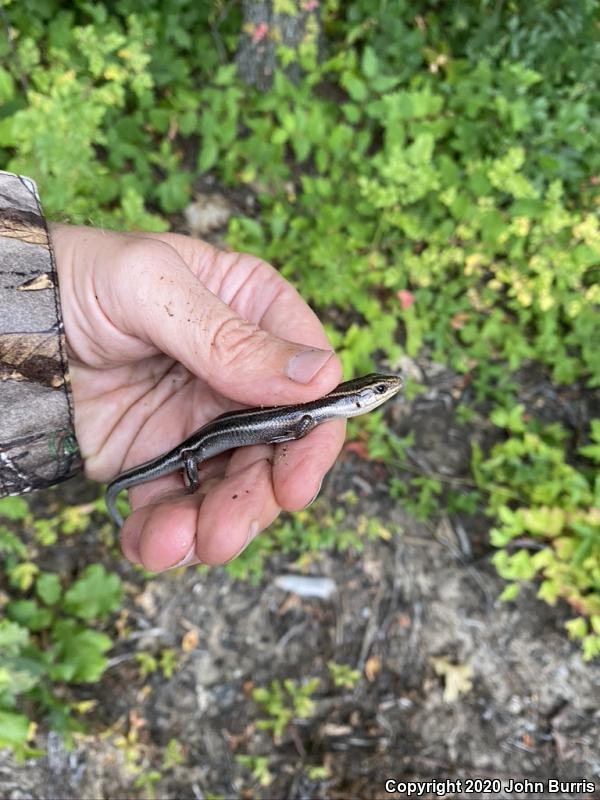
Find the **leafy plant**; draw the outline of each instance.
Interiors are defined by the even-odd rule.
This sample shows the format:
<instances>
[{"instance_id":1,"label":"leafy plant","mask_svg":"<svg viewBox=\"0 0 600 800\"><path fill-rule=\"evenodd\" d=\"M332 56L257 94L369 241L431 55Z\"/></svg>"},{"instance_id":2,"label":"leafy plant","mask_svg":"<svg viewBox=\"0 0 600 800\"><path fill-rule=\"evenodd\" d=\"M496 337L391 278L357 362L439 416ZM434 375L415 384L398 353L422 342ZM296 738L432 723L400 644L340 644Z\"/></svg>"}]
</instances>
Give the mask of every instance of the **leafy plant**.
<instances>
[{"instance_id":1,"label":"leafy plant","mask_svg":"<svg viewBox=\"0 0 600 800\"><path fill-rule=\"evenodd\" d=\"M553 605L561 598L579 615L567 623L567 631L572 638L581 640L584 659L589 660L600 653L600 480L596 469L577 469L568 462L563 445L565 434L558 426L545 426L525 421L522 406L517 406L508 413L500 410L491 416L495 423L508 429L509 438L493 447L486 459L477 448L474 452L474 471L478 484L489 493L489 510L497 521L491 532L491 541L499 550L493 560L500 574L510 582L502 595L504 599L514 599L522 584L537 577L541 578L538 596ZM596 464L600 463L600 426L596 420L592 430L592 443L579 449L580 454Z\"/></svg>"},{"instance_id":2,"label":"leafy plant","mask_svg":"<svg viewBox=\"0 0 600 800\"><path fill-rule=\"evenodd\" d=\"M98 680L106 667L106 653L112 645L111 637L89 626L104 620L119 607L122 595L121 583L116 575L107 573L102 565L91 565L67 587L59 574L41 569L32 559L35 554L7 527L0 525L0 550L11 595L4 602L4 618L0 622L0 742L11 747L19 758L38 753L30 745L35 729L34 721L23 711L48 716L54 729L67 734L82 727L76 716L81 709L76 702L68 700L61 688L63 684L90 683ZM0 501L0 516L34 529L28 507L21 498L5 498Z\"/></svg>"},{"instance_id":3,"label":"leafy plant","mask_svg":"<svg viewBox=\"0 0 600 800\"><path fill-rule=\"evenodd\" d=\"M163 648L158 659L149 653L143 651L136 653L135 658L138 664L141 678L144 679L153 673L160 669L164 677L167 679L171 678L176 668L176 656L173 650L169 648Z\"/></svg>"},{"instance_id":4,"label":"leafy plant","mask_svg":"<svg viewBox=\"0 0 600 800\"><path fill-rule=\"evenodd\" d=\"M361 678L361 674L359 670L352 669L352 668L345 664L340 664L333 661L328 661L327 666L332 680L335 686L339 688L353 689L360 680Z\"/></svg>"},{"instance_id":5,"label":"leafy plant","mask_svg":"<svg viewBox=\"0 0 600 800\"><path fill-rule=\"evenodd\" d=\"M267 713L268 717L257 722L258 729L271 730L276 743L280 741L286 728L294 718L303 719L310 717L314 710L314 704L311 698L319 684L319 678L314 678L301 685L290 679L285 679L282 683L278 680L272 681L269 688L259 687L253 690L252 695L253 700L263 711Z\"/></svg>"},{"instance_id":6,"label":"leafy plant","mask_svg":"<svg viewBox=\"0 0 600 800\"><path fill-rule=\"evenodd\" d=\"M425 476L420 476L409 480L392 478L390 482L390 496L401 501L404 508L417 520L424 521L435 515L439 508L439 497L442 491L442 485L439 480Z\"/></svg>"},{"instance_id":7,"label":"leafy plant","mask_svg":"<svg viewBox=\"0 0 600 800\"><path fill-rule=\"evenodd\" d=\"M235 758L236 762L251 773L253 779L262 787L267 787L272 783L273 777L268 767L269 763L269 758L265 756L261 756L238 754Z\"/></svg>"},{"instance_id":8,"label":"leafy plant","mask_svg":"<svg viewBox=\"0 0 600 800\"><path fill-rule=\"evenodd\" d=\"M350 511L352 503L351 496L345 496L347 508L341 507L332 512L317 500L310 508L291 515L285 515L264 535L250 544L248 548L235 560L226 565L225 569L229 576L237 580L248 580L254 584L258 584L262 577L266 560L275 553L283 553L295 557L299 566L307 566L310 562L319 558L319 553L326 551L344 552L350 549L359 552L363 550L367 541L391 538L392 534L379 520L360 515L356 519Z\"/></svg>"}]
</instances>

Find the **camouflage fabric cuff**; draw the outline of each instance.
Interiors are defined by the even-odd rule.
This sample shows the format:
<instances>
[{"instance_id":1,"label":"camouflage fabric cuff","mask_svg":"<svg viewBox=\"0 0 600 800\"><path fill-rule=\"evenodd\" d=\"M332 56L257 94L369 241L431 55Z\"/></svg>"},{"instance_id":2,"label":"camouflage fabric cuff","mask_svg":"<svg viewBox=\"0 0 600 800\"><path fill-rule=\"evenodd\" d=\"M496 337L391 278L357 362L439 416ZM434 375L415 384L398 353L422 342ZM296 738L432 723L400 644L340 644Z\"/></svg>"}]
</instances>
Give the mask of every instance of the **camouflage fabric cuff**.
<instances>
[{"instance_id":1,"label":"camouflage fabric cuff","mask_svg":"<svg viewBox=\"0 0 600 800\"><path fill-rule=\"evenodd\" d=\"M56 270L47 229L34 182L27 178L0 171L0 496L21 493L49 486L69 478L81 469L81 459L74 432L73 412Z\"/></svg>"}]
</instances>

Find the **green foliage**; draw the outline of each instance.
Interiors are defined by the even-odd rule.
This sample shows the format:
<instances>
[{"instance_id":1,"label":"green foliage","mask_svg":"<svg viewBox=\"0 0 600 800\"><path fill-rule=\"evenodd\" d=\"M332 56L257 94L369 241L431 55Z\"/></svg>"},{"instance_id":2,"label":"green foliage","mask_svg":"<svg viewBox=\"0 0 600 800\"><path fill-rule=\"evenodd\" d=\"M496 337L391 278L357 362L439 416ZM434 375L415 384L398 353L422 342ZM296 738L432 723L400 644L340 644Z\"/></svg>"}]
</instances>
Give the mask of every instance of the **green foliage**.
<instances>
[{"instance_id":1,"label":"green foliage","mask_svg":"<svg viewBox=\"0 0 600 800\"><path fill-rule=\"evenodd\" d=\"M183 169L177 136L194 134L201 126L196 89L197 81L214 69L218 61L211 34L213 8L208 4L179 0L165 5L155 0L141 5L135 0L125 0L116 8L79 1L66 8L57 0L29 0L5 3L3 26L10 26L10 35L0 43L0 97L5 104L0 119L0 150L4 168L28 174L38 181L47 213L74 221L158 230L166 229L166 222L146 206L168 213L181 208L189 199L192 174Z\"/></svg>"},{"instance_id":2,"label":"green foliage","mask_svg":"<svg viewBox=\"0 0 600 800\"><path fill-rule=\"evenodd\" d=\"M278 77L270 94L244 97L246 136L214 157L223 181L258 184L263 211L260 220L236 219L230 227L230 242L275 262L317 308L353 311L350 325L327 329L348 373L370 370L374 353L396 365L402 348L414 357L426 347L431 357L467 374L477 400L498 404L494 422L512 431L511 443L521 434L513 372L534 360L543 366L556 384L600 386L598 265L600 261L600 231L595 211L595 177L600 166L596 142L599 128L597 81L598 43L588 32L594 27L592 3L573 5L565 33L546 2L533 13L490 14L439 9L414 30L414 7L404 3L385 6L355 2L345 12L344 45L295 87ZM506 470L494 457L479 492L450 497L451 508L471 512L496 484L506 507L506 491L518 496L531 489L528 508L540 514L578 494L590 480L580 465L568 463L565 440L554 442L552 458L542 450L534 456L527 436ZM575 606L582 594L588 607L598 601L594 524L589 504L565 531L560 570L540 563L548 556L499 553L497 568L510 580L542 574L541 596L552 603L560 596ZM432 476L409 480L393 478L389 489L417 519L426 519L436 511L443 488ZM370 455L403 461L404 443L383 433L376 421L367 445ZM319 80L342 88L345 100L314 94ZM596 647L590 632L583 647L587 658ZM492 493L488 506L497 514L501 505Z\"/></svg>"},{"instance_id":3,"label":"green foliage","mask_svg":"<svg viewBox=\"0 0 600 800\"><path fill-rule=\"evenodd\" d=\"M236 762L251 773L253 780L263 787L267 787L272 783L273 777L268 767L269 762L269 758L265 756L259 756L238 754L235 757Z\"/></svg>"},{"instance_id":4,"label":"green foliage","mask_svg":"<svg viewBox=\"0 0 600 800\"><path fill-rule=\"evenodd\" d=\"M85 570L81 578L73 584L65 594L63 606L66 612L85 620L96 619L102 619L119 607L122 594L120 579L114 574L108 574L102 565L89 565Z\"/></svg>"},{"instance_id":5,"label":"green foliage","mask_svg":"<svg viewBox=\"0 0 600 800\"><path fill-rule=\"evenodd\" d=\"M0 525L0 550L8 592L4 596L4 617L0 622L0 745L10 745L19 758L37 754L29 743L35 732L34 720L46 716L54 729L67 734L82 727L76 717L78 704L68 699L64 685L96 682L106 668L106 653L113 644L108 635L91 627L118 609L122 594L120 579L97 564L90 566L68 586L58 573L41 569L36 562L44 563L43 552L25 544L16 533ZM28 532L28 539L35 540L35 526L25 502L12 497L0 500L0 514L12 522L24 526Z\"/></svg>"},{"instance_id":6,"label":"green foliage","mask_svg":"<svg viewBox=\"0 0 600 800\"><path fill-rule=\"evenodd\" d=\"M398 462L403 464L406 460L406 452L414 443L414 436L412 432L403 438L398 436L384 424L382 411L371 412L368 416L349 420L348 427L348 438L352 440L357 439L366 442L366 449L369 459L382 461L386 463Z\"/></svg>"},{"instance_id":7,"label":"green foliage","mask_svg":"<svg viewBox=\"0 0 600 800\"><path fill-rule=\"evenodd\" d=\"M295 721L306 721L315 715L315 703L313 696L321 683L319 677L313 677L301 683L288 679L282 681L274 679L268 687L256 687L252 693L252 699L267 717L257 721L256 728L270 732L273 738L269 752L272 756L272 747L285 745L284 736L290 725ZM329 660L327 664L328 673L334 688L345 691L354 689L361 680L361 673L346 664L342 664ZM236 756L236 760L252 773L254 780L264 786L268 786L272 779L269 769L269 757L256 755ZM303 762L303 766L307 771L307 775L315 780L326 779L329 774L327 765L308 765Z\"/></svg>"},{"instance_id":8,"label":"green foliage","mask_svg":"<svg viewBox=\"0 0 600 800\"><path fill-rule=\"evenodd\" d=\"M136 653L135 657L139 668L140 676L143 680L149 675L160 669L164 677L168 680L173 674L177 665L176 654L171 648L163 648L158 659L149 653L143 651Z\"/></svg>"},{"instance_id":9,"label":"green foliage","mask_svg":"<svg viewBox=\"0 0 600 800\"><path fill-rule=\"evenodd\" d=\"M83 628L73 619L62 619L55 622L52 631L52 638L54 642L50 655L54 664L50 667L49 676L54 680L79 683L84 682L93 682L99 679L106 665L104 654L112 645L112 641L107 635L89 629Z\"/></svg>"},{"instance_id":10,"label":"green foliage","mask_svg":"<svg viewBox=\"0 0 600 800\"><path fill-rule=\"evenodd\" d=\"M184 749L180 742L172 737L168 743L164 753L162 767L166 770L172 769L185 762Z\"/></svg>"},{"instance_id":11,"label":"green foliage","mask_svg":"<svg viewBox=\"0 0 600 800\"><path fill-rule=\"evenodd\" d=\"M278 680L272 681L269 688L259 687L253 690L252 697L254 701L268 717L257 722L257 728L272 731L273 736L276 743L280 741L287 726L294 719L307 719L314 713L314 703L311 697L317 689L320 682L318 678L314 678L301 685L290 679L285 679L282 683Z\"/></svg>"},{"instance_id":12,"label":"green foliage","mask_svg":"<svg viewBox=\"0 0 600 800\"><path fill-rule=\"evenodd\" d=\"M141 678L144 679L154 672L158 669L158 662L156 658L147 652L142 651L135 654L135 660L137 662Z\"/></svg>"},{"instance_id":13,"label":"green foliage","mask_svg":"<svg viewBox=\"0 0 600 800\"><path fill-rule=\"evenodd\" d=\"M508 438L493 447L487 459L476 449L474 453L474 472L479 486L489 492L489 512L498 520L491 532L491 541L499 550L493 560L500 574L510 582L502 595L505 600L515 599L521 583L537 577L541 579L538 596L553 605L560 599L564 599L579 616L567 623L569 637L581 640L584 659L589 660L600 653L600 482L597 469L574 466L568 463L563 444L566 433L556 425L543 427L525 420L522 406L516 406L508 413L499 409L491 418L509 432ZM595 423L592 430L592 443L579 449L580 454L597 463L600 459L600 425Z\"/></svg>"},{"instance_id":14,"label":"green foliage","mask_svg":"<svg viewBox=\"0 0 600 800\"><path fill-rule=\"evenodd\" d=\"M298 566L305 566L319 558L319 554L325 552L344 552L350 549L361 553L367 541L379 539L388 540L392 535L379 520L361 515L356 518L351 511L352 497L348 494L345 498L347 507L340 506L333 513L317 500L310 508L291 515L284 515L264 534L254 540L240 556L225 566L225 570L232 579L247 580L256 585L261 581L266 559L277 552L296 557Z\"/></svg>"},{"instance_id":15,"label":"green foliage","mask_svg":"<svg viewBox=\"0 0 600 800\"><path fill-rule=\"evenodd\" d=\"M144 736L140 737L139 726L131 725L126 735L118 736L114 741L115 745L121 750L129 773L135 777L133 783L136 788L143 790L143 797L152 800L157 796L157 784L165 777L164 773L172 770L185 761L184 748L178 740L171 738L163 751L162 761L156 765L156 769L151 769L147 755L147 746L144 742Z\"/></svg>"},{"instance_id":16,"label":"green foliage","mask_svg":"<svg viewBox=\"0 0 600 800\"><path fill-rule=\"evenodd\" d=\"M24 520L29 515L29 509L26 501L19 497L5 497L0 500L0 517L8 520L15 521Z\"/></svg>"},{"instance_id":17,"label":"green foliage","mask_svg":"<svg viewBox=\"0 0 600 800\"><path fill-rule=\"evenodd\" d=\"M159 661L159 665L163 675L167 679L171 678L175 671L177 664L175 651L170 648L164 648L161 652Z\"/></svg>"},{"instance_id":18,"label":"green foliage","mask_svg":"<svg viewBox=\"0 0 600 800\"><path fill-rule=\"evenodd\" d=\"M345 664L340 664L333 661L328 661L327 664L330 676L336 688L353 689L361 678L361 674L359 670L355 670Z\"/></svg>"},{"instance_id":19,"label":"green foliage","mask_svg":"<svg viewBox=\"0 0 600 800\"><path fill-rule=\"evenodd\" d=\"M144 796L150 800L154 800L156 796L156 792L155 788L162 778L162 774L157 770L150 770L143 772L137 776L134 782L135 788L142 789L144 792Z\"/></svg>"},{"instance_id":20,"label":"green foliage","mask_svg":"<svg viewBox=\"0 0 600 800\"><path fill-rule=\"evenodd\" d=\"M442 492L442 485L439 480L425 476L420 476L409 480L392 478L390 482L389 491L391 497L400 501L404 509L418 520L424 521L434 516L439 507L439 497Z\"/></svg>"},{"instance_id":21,"label":"green foliage","mask_svg":"<svg viewBox=\"0 0 600 800\"><path fill-rule=\"evenodd\" d=\"M12 747L18 754L28 737L29 725L29 721L25 715L7 711L0 711L0 746L5 747Z\"/></svg>"},{"instance_id":22,"label":"green foliage","mask_svg":"<svg viewBox=\"0 0 600 800\"><path fill-rule=\"evenodd\" d=\"M592 113L596 43L585 34L590 5L577 9L569 25L570 51L580 68L559 69L543 56L556 35L551 13L494 18L504 34L498 37L468 13L441 12L414 29L414 9L407 4L374 9L355 2L346 9L346 25L325 64L313 66L298 86L276 73L272 91L261 95L239 86L232 65L219 66L212 46L200 53L180 26L185 19L208 45L212 22L207 10L182 1L167 10L124 2L116 14L83 6L72 12L57 8L49 26L26 24L20 8L11 3L16 35L3 67L9 111L0 122L0 141L7 154L6 167L31 173L40 182L48 211L110 225L160 227L165 224L145 206L171 213L187 203L193 172L181 162L180 137L198 137L197 171L215 170L224 183L248 182L258 187L263 210L260 220L240 218L232 223L231 242L275 261L317 307L354 307L358 321L332 333L348 372L367 370L377 349L393 362L399 357L398 330L404 333L407 351L414 355L423 344L460 371L475 371L474 382L481 397L501 389L502 375L485 368L490 356L514 369L532 357L549 366L557 382L568 383L581 376L597 385L600 367L593 341L598 329L593 307L599 296L592 274L600 251L597 223L585 210L573 211L570 201L582 178L597 171L597 116ZM516 59L507 42L524 41L533 32L539 49ZM347 98L341 103L314 93L322 81L339 86ZM396 295L409 289L415 304L402 310ZM27 93L18 92L24 71L29 75ZM67 152L62 142L77 130ZM41 61L44 52L51 53L50 68Z\"/></svg>"},{"instance_id":23,"label":"green foliage","mask_svg":"<svg viewBox=\"0 0 600 800\"><path fill-rule=\"evenodd\" d=\"M298 88L275 82L280 101L275 107L272 93L254 103L245 119L253 130L253 112L261 113L256 125L261 137L250 135L220 159L225 180L233 179L228 162L238 153L235 175L252 182L260 171L267 221L261 226L241 220L232 223L231 239L240 248L253 249L280 265L318 307L352 306L362 319L343 332L330 331L348 371L368 370L374 350L383 351L391 364L398 358L397 331L403 329L408 353L414 355L426 344L435 358L451 363L458 371L471 373L480 398L509 388L502 373L488 367L491 359L515 369L531 358L547 365L558 383L569 383L581 376L596 386L600 377L600 361L592 343L599 332L594 306L600 296L592 275L600 253L599 229L593 214L573 210L556 170L543 170L524 146L523 125L497 109L495 99L515 95L514 108L529 108L542 77L516 63L453 65L443 84L438 76L420 76L404 89L371 89L352 50L324 64L322 77L339 80L350 96L347 104L315 103L310 80ZM291 170L282 172L284 142L300 168L311 162L312 173L304 172L290 197ZM383 144L370 159L364 156L377 132ZM399 293L410 290L415 303L406 309L398 301ZM343 118L350 107L352 126Z\"/></svg>"}]
</instances>

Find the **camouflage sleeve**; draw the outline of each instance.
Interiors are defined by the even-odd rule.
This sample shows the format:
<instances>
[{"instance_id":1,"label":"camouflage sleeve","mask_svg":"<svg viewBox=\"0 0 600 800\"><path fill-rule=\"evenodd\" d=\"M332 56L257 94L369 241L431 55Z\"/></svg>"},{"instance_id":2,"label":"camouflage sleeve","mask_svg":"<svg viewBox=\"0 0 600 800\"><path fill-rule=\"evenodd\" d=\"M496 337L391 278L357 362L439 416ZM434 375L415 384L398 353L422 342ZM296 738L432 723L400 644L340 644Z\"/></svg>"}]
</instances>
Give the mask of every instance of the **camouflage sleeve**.
<instances>
[{"instance_id":1,"label":"camouflage sleeve","mask_svg":"<svg viewBox=\"0 0 600 800\"><path fill-rule=\"evenodd\" d=\"M74 431L72 401L55 263L35 184L29 179L0 171L0 496L21 493L49 486L73 476L81 467L81 459Z\"/></svg>"}]
</instances>

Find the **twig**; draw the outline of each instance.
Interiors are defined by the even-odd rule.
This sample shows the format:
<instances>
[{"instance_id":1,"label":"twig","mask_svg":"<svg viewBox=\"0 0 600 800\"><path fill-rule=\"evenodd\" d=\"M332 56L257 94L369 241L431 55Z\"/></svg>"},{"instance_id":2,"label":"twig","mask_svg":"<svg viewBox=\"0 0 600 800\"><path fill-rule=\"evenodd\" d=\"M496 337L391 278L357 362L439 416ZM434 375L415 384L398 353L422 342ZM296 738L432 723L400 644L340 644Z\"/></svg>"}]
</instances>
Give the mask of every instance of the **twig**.
<instances>
[{"instance_id":1,"label":"twig","mask_svg":"<svg viewBox=\"0 0 600 800\"><path fill-rule=\"evenodd\" d=\"M453 556L464 566L466 570L471 576L476 584L481 590L488 607L492 606L494 601L488 589L486 581L482 577L478 570L471 564L467 563L461 552L449 542L444 539L439 540L436 536L433 528L425 523L425 527L430 531L431 535L445 547L446 547Z\"/></svg>"},{"instance_id":2,"label":"twig","mask_svg":"<svg viewBox=\"0 0 600 800\"><path fill-rule=\"evenodd\" d=\"M368 622L364 634L360 652L356 665L356 669L362 672L364 669L368 653L376 637L379 626L378 622L379 610L385 587L382 582L377 591Z\"/></svg>"},{"instance_id":3,"label":"twig","mask_svg":"<svg viewBox=\"0 0 600 800\"><path fill-rule=\"evenodd\" d=\"M121 663L135 659L136 655L135 651L130 653L127 653L108 659L106 666L106 670L112 669L112 668L121 664Z\"/></svg>"},{"instance_id":4,"label":"twig","mask_svg":"<svg viewBox=\"0 0 600 800\"><path fill-rule=\"evenodd\" d=\"M275 646L275 648L280 654L284 649L285 647L292 638L306 627L307 622L308 621L304 620L288 629L278 641Z\"/></svg>"},{"instance_id":5,"label":"twig","mask_svg":"<svg viewBox=\"0 0 600 800\"><path fill-rule=\"evenodd\" d=\"M125 642L134 641L141 638L150 637L157 638L167 633L164 629L160 627L156 627L145 630L137 631L130 633L125 641Z\"/></svg>"},{"instance_id":6,"label":"twig","mask_svg":"<svg viewBox=\"0 0 600 800\"><path fill-rule=\"evenodd\" d=\"M459 521L452 526L457 537L461 551L466 559L470 561L472 560L473 555L470 541L464 528Z\"/></svg>"},{"instance_id":7,"label":"twig","mask_svg":"<svg viewBox=\"0 0 600 800\"><path fill-rule=\"evenodd\" d=\"M294 744L299 755L302 759L306 759L306 751L295 727L293 725L289 727L288 732Z\"/></svg>"}]
</instances>

